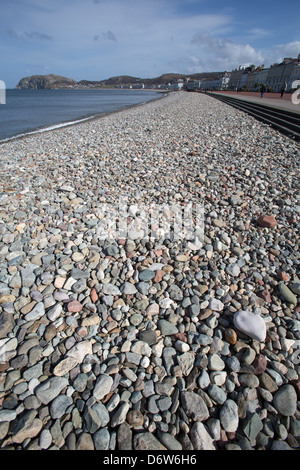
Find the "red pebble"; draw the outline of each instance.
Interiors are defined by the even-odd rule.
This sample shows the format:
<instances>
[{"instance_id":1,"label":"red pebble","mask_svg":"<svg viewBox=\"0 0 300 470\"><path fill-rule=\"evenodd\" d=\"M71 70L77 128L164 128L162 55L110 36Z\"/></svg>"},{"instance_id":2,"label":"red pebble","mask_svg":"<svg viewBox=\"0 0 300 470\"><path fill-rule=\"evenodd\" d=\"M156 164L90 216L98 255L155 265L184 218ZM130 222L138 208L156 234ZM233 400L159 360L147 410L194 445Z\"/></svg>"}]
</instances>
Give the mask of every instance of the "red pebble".
<instances>
[{"instance_id":1,"label":"red pebble","mask_svg":"<svg viewBox=\"0 0 300 470\"><path fill-rule=\"evenodd\" d=\"M80 312L83 308L82 304L78 301L76 300L72 300L74 301L69 302L67 308L69 313L70 312L75 313Z\"/></svg>"},{"instance_id":2,"label":"red pebble","mask_svg":"<svg viewBox=\"0 0 300 470\"><path fill-rule=\"evenodd\" d=\"M176 333L175 336L175 338L184 342L187 343L187 338L185 333Z\"/></svg>"},{"instance_id":3,"label":"red pebble","mask_svg":"<svg viewBox=\"0 0 300 470\"><path fill-rule=\"evenodd\" d=\"M257 355L252 365L255 369L255 374L259 375L265 371L267 366L267 361L265 357L261 354L260 354L258 355Z\"/></svg>"},{"instance_id":4,"label":"red pebble","mask_svg":"<svg viewBox=\"0 0 300 470\"><path fill-rule=\"evenodd\" d=\"M91 291L90 296L93 303L96 303L98 299L99 298L95 288L94 287Z\"/></svg>"},{"instance_id":5,"label":"red pebble","mask_svg":"<svg viewBox=\"0 0 300 470\"><path fill-rule=\"evenodd\" d=\"M272 301L272 300L271 296L270 291L269 292L266 288L265 290L258 293L257 295L264 300L266 301L264 302L271 303Z\"/></svg>"},{"instance_id":6,"label":"red pebble","mask_svg":"<svg viewBox=\"0 0 300 470\"><path fill-rule=\"evenodd\" d=\"M159 282L157 283L161 282L162 278L165 276L166 272L162 270L158 270L157 269L156 274L154 278L154 282Z\"/></svg>"},{"instance_id":7,"label":"red pebble","mask_svg":"<svg viewBox=\"0 0 300 470\"><path fill-rule=\"evenodd\" d=\"M290 276L284 272L279 270L277 274L279 279L283 281L289 282L288 281L290 280Z\"/></svg>"},{"instance_id":8,"label":"red pebble","mask_svg":"<svg viewBox=\"0 0 300 470\"><path fill-rule=\"evenodd\" d=\"M262 215L258 217L257 222L260 226L268 228L273 228L277 226L277 222L275 218L272 216L264 215Z\"/></svg>"}]
</instances>

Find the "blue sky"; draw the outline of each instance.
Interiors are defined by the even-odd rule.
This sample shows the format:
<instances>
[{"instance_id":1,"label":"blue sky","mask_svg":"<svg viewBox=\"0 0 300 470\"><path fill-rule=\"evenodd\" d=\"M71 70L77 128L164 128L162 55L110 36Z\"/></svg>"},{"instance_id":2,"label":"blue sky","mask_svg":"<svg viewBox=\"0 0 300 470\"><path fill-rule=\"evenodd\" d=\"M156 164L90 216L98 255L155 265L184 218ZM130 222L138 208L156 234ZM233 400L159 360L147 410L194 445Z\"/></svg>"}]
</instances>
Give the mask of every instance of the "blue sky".
<instances>
[{"instance_id":1,"label":"blue sky","mask_svg":"<svg viewBox=\"0 0 300 470\"><path fill-rule=\"evenodd\" d=\"M233 0L225 1L216 0L119 0L0 0L0 80L4 80L8 88L14 88L21 78L32 75L53 73L76 79L100 80L118 75L127 75L148 78L171 72L190 74L199 72L231 70L241 65L254 64L267 66L286 57L296 57L300 51L299 0L274 1L270 2L253 0L245 2Z\"/></svg>"}]
</instances>

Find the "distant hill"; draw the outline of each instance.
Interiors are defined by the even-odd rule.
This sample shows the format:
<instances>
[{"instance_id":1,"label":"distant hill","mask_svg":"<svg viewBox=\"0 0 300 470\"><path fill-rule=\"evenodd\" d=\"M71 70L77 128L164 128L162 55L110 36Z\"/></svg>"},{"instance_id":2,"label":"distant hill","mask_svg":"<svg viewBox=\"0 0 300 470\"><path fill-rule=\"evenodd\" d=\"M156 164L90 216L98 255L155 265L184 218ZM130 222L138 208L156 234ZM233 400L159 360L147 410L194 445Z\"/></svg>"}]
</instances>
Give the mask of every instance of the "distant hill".
<instances>
[{"instance_id":1,"label":"distant hill","mask_svg":"<svg viewBox=\"0 0 300 470\"><path fill-rule=\"evenodd\" d=\"M21 79L16 88L19 89L54 89L70 87L75 85L77 81L58 75L51 74L47 75L35 75L30 77L26 77Z\"/></svg>"},{"instance_id":2,"label":"distant hill","mask_svg":"<svg viewBox=\"0 0 300 470\"><path fill-rule=\"evenodd\" d=\"M148 79L143 82L146 83L144 82L156 83L162 85L168 83L172 83L176 82L181 79L184 80L188 78L192 81L194 80L215 79L219 77L221 74L222 76L224 72L205 72L207 73L185 74L167 73L162 75L159 77L152 79Z\"/></svg>"},{"instance_id":3,"label":"distant hill","mask_svg":"<svg viewBox=\"0 0 300 470\"><path fill-rule=\"evenodd\" d=\"M191 80L200 80L215 79L222 75L225 72L209 72L207 73L198 73L189 75L172 73L167 73L155 78L141 78L129 76L126 75L113 77L99 81L82 80L77 82L75 80L61 76L52 74L44 75L38 75L22 78L16 87L18 89L50 89L73 88L85 88L118 87L127 86L136 84L143 84L148 87L163 85L176 82L180 79L184 80L188 78Z\"/></svg>"},{"instance_id":4,"label":"distant hill","mask_svg":"<svg viewBox=\"0 0 300 470\"><path fill-rule=\"evenodd\" d=\"M154 86L177 82L180 79L185 80L186 78L190 78L190 80L211 79L217 78L225 72L210 72L208 73L202 73L187 75L183 74L169 73L164 74L158 77L152 78L141 78L129 76L118 76L109 78L101 81L95 82L84 80L77 83L80 85L86 85L97 86L95 85L104 86L124 86L132 84L140 84L142 83L146 86Z\"/></svg>"}]
</instances>

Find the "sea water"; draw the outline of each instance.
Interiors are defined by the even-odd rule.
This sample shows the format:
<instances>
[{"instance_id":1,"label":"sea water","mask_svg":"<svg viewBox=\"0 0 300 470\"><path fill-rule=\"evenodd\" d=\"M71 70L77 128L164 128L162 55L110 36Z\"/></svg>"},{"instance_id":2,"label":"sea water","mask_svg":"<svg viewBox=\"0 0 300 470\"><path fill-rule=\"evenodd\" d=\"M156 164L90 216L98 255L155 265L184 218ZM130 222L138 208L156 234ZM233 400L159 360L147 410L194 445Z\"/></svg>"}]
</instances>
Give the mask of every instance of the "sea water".
<instances>
[{"instance_id":1,"label":"sea water","mask_svg":"<svg viewBox=\"0 0 300 470\"><path fill-rule=\"evenodd\" d=\"M156 99L163 95L158 92L147 90L117 89L65 90L29 90L25 89L19 90L14 89L6 91L6 104L0 104L0 142L19 136L37 132L41 132L76 123L98 116Z\"/></svg>"}]
</instances>

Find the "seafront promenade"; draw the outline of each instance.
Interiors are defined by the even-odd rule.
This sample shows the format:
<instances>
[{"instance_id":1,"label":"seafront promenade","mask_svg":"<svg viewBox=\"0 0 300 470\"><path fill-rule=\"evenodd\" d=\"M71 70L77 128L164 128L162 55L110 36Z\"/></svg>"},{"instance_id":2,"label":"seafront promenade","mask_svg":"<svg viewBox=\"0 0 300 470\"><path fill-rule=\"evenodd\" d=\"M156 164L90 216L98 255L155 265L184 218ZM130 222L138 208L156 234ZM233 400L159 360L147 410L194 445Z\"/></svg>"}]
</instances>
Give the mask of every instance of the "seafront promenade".
<instances>
[{"instance_id":1,"label":"seafront promenade","mask_svg":"<svg viewBox=\"0 0 300 470\"><path fill-rule=\"evenodd\" d=\"M204 94L175 92L162 99L76 125L0 144L0 449L146 451L225 450L296 449L300 444L299 375L300 326L299 233L300 200L299 185L299 145L251 117ZM203 210L203 225L174 238L173 233L160 225L161 220L174 208L192 207L192 223L197 207ZM153 217L153 232L147 234L143 219L154 206L161 211ZM118 232L112 222L122 216L126 213L127 232Z\"/></svg>"},{"instance_id":2,"label":"seafront promenade","mask_svg":"<svg viewBox=\"0 0 300 470\"><path fill-rule=\"evenodd\" d=\"M261 93L257 92L218 92L217 90L216 94L222 94L226 96L231 96L235 98L252 102L276 108L290 111L294 113L300 113L300 104L294 104L292 101L292 93L285 93L281 99L280 93L265 93L261 99ZM299 99L300 94L297 98Z\"/></svg>"}]
</instances>

